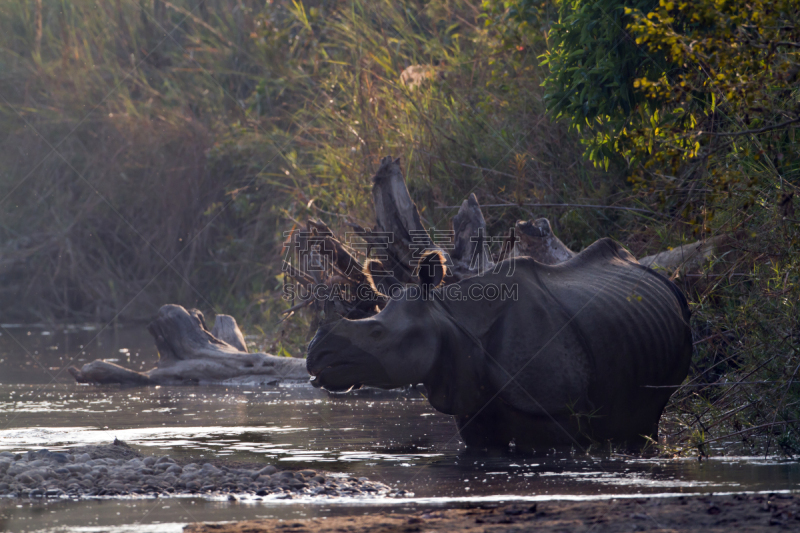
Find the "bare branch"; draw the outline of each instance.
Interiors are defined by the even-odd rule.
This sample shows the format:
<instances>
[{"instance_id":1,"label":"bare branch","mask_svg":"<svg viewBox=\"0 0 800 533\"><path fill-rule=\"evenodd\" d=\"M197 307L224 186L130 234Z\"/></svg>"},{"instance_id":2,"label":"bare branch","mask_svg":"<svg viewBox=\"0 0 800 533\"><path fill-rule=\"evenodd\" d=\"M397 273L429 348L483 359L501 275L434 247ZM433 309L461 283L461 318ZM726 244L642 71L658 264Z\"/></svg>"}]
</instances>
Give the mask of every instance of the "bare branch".
<instances>
[{"instance_id":1,"label":"bare branch","mask_svg":"<svg viewBox=\"0 0 800 533\"><path fill-rule=\"evenodd\" d=\"M603 209L622 210L638 212L655 215L665 216L667 215L650 210L636 208L616 206L591 205L585 204L552 204L530 203L517 204L509 203L507 204L482 204L481 207L519 207L523 206L530 207L544 207L557 208L561 207L568 208L586 208ZM452 209L459 208L462 206L437 206L436 209Z\"/></svg>"},{"instance_id":2,"label":"bare branch","mask_svg":"<svg viewBox=\"0 0 800 533\"><path fill-rule=\"evenodd\" d=\"M746 130L735 132L708 132L710 131L700 132L701 135L722 136L738 136L761 133L783 128L794 123L800 122L800 117L795 118L779 124L758 129Z\"/></svg>"}]
</instances>

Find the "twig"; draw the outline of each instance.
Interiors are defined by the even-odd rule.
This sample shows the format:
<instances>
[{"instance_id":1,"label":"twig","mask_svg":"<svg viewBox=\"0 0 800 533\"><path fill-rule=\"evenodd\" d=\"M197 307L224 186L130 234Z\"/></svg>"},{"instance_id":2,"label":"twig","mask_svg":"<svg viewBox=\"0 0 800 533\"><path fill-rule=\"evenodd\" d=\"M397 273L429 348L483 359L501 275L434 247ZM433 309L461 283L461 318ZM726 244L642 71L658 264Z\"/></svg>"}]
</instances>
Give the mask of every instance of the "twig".
<instances>
[{"instance_id":1,"label":"twig","mask_svg":"<svg viewBox=\"0 0 800 533\"><path fill-rule=\"evenodd\" d=\"M656 215L667 216L654 211L636 208L616 206L591 205L585 204L548 204L530 203L516 204L510 203L508 204L482 204L480 208L501 207L519 207L523 206L530 207L549 207L556 208L560 207L573 208L584 208L607 209L633 211ZM462 207L460 206L437 206L436 209L454 209Z\"/></svg>"},{"instance_id":2,"label":"twig","mask_svg":"<svg viewBox=\"0 0 800 533\"><path fill-rule=\"evenodd\" d=\"M741 355L739 351L728 357L716 363L699 373L686 384L681 386L681 388L689 385L696 381L705 374L717 366L727 362L732 359ZM709 339L713 337L712 335ZM707 338L703 340L708 340Z\"/></svg>"},{"instance_id":3,"label":"twig","mask_svg":"<svg viewBox=\"0 0 800 533\"><path fill-rule=\"evenodd\" d=\"M303 281L309 284L315 284L319 283L319 282L301 271L297 269L290 264L284 261L283 268L285 268L285 273L290 277L296 280Z\"/></svg>"},{"instance_id":4,"label":"twig","mask_svg":"<svg viewBox=\"0 0 800 533\"><path fill-rule=\"evenodd\" d=\"M672 388L681 389L691 387L729 386L744 384L768 384L783 383L783 381L729 381L731 382L719 383L696 384L690 385L691 384L681 385L671 385L659 386L647 385L641 387L643 388L650 388L654 389L665 388Z\"/></svg>"},{"instance_id":5,"label":"twig","mask_svg":"<svg viewBox=\"0 0 800 533\"><path fill-rule=\"evenodd\" d=\"M191 12L181 7L177 6L166 0L163 1L164 5L169 8L184 15L194 21L196 24L201 25L229 46L234 46L238 49L240 48L234 45L234 43L229 40L223 35L201 19L196 16Z\"/></svg>"},{"instance_id":6,"label":"twig","mask_svg":"<svg viewBox=\"0 0 800 533\"><path fill-rule=\"evenodd\" d=\"M794 123L800 122L800 117L775 125L758 129L746 130L735 132L709 132L711 131L699 132L703 135L724 136L737 136L761 133L785 127Z\"/></svg>"},{"instance_id":7,"label":"twig","mask_svg":"<svg viewBox=\"0 0 800 533\"><path fill-rule=\"evenodd\" d=\"M715 338L721 336L723 332L719 332L712 335L694 342L693 341L693 346L695 346L702 343Z\"/></svg>"},{"instance_id":8,"label":"twig","mask_svg":"<svg viewBox=\"0 0 800 533\"><path fill-rule=\"evenodd\" d=\"M313 300L309 299L293 306L290 308L282 312L282 314L287 314L292 313L295 311L313 303Z\"/></svg>"},{"instance_id":9,"label":"twig","mask_svg":"<svg viewBox=\"0 0 800 533\"><path fill-rule=\"evenodd\" d=\"M517 176L511 174L496 170L478 166L471 165L453 160L451 162L467 168L470 168L508 177L517 178Z\"/></svg>"},{"instance_id":10,"label":"twig","mask_svg":"<svg viewBox=\"0 0 800 533\"><path fill-rule=\"evenodd\" d=\"M734 415L752 406L756 402L751 402L747 404L733 409L722 415L716 419L710 424L707 427L709 430L714 427L720 424ZM668 438L674 438L686 431L690 426L684 428L677 432L669 435ZM684 442L692 436L682 437L678 442Z\"/></svg>"},{"instance_id":11,"label":"twig","mask_svg":"<svg viewBox=\"0 0 800 533\"><path fill-rule=\"evenodd\" d=\"M777 426L787 425L791 424L800 423L800 419L796 419L794 420L786 421L782 422L770 423L752 427L730 434L703 441L702 445L703 444L707 444L716 441L732 437L752 431Z\"/></svg>"}]
</instances>

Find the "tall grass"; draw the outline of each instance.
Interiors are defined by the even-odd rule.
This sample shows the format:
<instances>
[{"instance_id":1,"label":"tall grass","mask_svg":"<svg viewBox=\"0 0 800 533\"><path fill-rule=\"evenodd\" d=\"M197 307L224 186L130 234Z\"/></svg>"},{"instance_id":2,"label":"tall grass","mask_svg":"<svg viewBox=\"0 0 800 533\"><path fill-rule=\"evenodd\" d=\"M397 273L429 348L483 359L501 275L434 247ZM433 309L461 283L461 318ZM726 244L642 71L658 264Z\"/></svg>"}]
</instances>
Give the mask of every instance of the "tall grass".
<instances>
[{"instance_id":1,"label":"tall grass","mask_svg":"<svg viewBox=\"0 0 800 533\"><path fill-rule=\"evenodd\" d=\"M282 223L272 209L280 197L257 193L258 175L271 169L287 140L287 128L276 128L268 114L252 114L242 103L270 73L270 65L258 60L251 36L258 2L227 1L143 2L43 1L41 13L42 33L36 37L36 3L11 0L0 5L0 96L0 123L5 134L0 150L0 258L0 313L4 320L75 320L146 319L167 300L207 308L223 307L241 311L253 293L270 284L269 268Z\"/></svg>"}]
</instances>

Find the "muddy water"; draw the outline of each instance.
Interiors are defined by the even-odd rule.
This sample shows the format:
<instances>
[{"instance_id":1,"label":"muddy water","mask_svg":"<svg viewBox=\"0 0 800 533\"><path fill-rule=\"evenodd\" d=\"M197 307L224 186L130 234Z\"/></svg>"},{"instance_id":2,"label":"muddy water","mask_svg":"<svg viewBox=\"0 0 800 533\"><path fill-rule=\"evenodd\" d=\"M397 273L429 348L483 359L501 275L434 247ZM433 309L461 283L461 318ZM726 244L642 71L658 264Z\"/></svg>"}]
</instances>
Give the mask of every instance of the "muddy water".
<instances>
[{"instance_id":1,"label":"muddy water","mask_svg":"<svg viewBox=\"0 0 800 533\"><path fill-rule=\"evenodd\" d=\"M41 327L5 327L0 338L0 451L22 451L34 448L65 449L78 445L124 440L147 454L182 456L198 460L224 456L233 460L295 466L369 477L410 492L406 500L306 501L243 500L235 502L194 498L138 499L37 504L0 499L0 531L180 531L184 523L197 520L230 520L261 517L295 517L374 512L377 508L410 509L423 505L452 505L466 501L571 497L588 498L651 494L794 490L800 482L800 464L773 458L719 457L706 461L641 459L561 453L534 457L519 455L494 456L466 454L452 419L433 410L417 391L387 392L368 390L335 397L306 385L252 388L202 386L131 388L76 385L64 368L103 356L133 368L150 368L158 356L143 328L102 331L78 327L57 330Z\"/></svg>"}]
</instances>

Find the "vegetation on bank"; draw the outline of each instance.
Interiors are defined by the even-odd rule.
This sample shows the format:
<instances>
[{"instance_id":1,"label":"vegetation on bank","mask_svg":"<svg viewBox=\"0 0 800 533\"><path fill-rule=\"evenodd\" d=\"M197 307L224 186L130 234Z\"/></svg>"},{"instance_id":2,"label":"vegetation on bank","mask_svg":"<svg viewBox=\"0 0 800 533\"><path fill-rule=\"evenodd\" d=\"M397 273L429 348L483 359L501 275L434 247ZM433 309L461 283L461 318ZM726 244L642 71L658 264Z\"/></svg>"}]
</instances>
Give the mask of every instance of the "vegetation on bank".
<instances>
[{"instance_id":1,"label":"vegetation on bank","mask_svg":"<svg viewBox=\"0 0 800 533\"><path fill-rule=\"evenodd\" d=\"M482 204L507 206L483 208L491 234L501 235L517 220L547 216L565 244L577 250L603 236L612 236L641 256L692 241L728 234L731 242L702 270L677 276L691 302L697 347L688 384L674 397L664 426L671 446L708 453L722 441L759 451L797 453L800 398L798 342L798 218L793 207L800 158L794 132L800 121L797 1L541 0L407 0L349 1L163 0L103 2L11 0L0 5L0 125L6 136L0 146L0 310L3 320L144 320L165 302L232 314L268 335L273 352L300 355L309 327L301 316L282 321L281 269L283 233L309 217L320 217L341 235L349 216L366 226L372 221L369 180L383 155L401 156L412 195L427 226L448 230L453 207L474 191ZM403 82L403 71L420 64L420 84ZM646 207L652 215L616 207Z\"/></svg>"}]
</instances>

